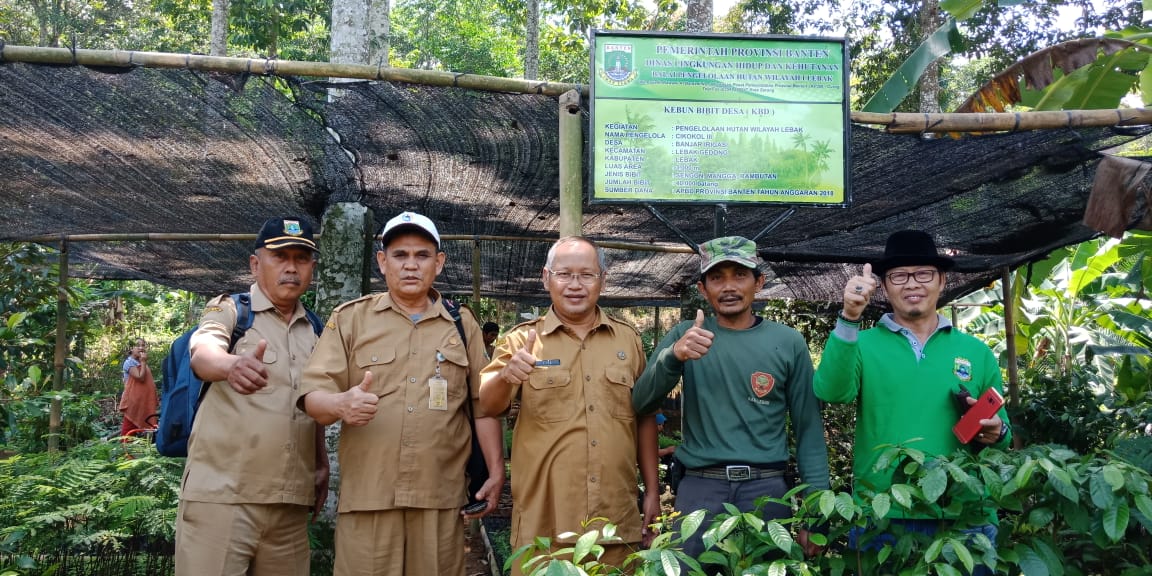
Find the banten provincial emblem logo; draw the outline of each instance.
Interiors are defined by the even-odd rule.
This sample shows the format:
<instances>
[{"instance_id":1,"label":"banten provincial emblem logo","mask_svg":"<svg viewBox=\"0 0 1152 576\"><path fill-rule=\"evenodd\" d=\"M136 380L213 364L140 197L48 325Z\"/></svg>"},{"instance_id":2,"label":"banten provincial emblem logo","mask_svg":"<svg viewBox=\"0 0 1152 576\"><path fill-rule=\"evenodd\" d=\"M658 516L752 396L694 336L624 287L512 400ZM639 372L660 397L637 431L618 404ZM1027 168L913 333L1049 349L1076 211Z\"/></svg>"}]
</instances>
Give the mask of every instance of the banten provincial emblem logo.
<instances>
[{"instance_id":1,"label":"banten provincial emblem logo","mask_svg":"<svg viewBox=\"0 0 1152 576\"><path fill-rule=\"evenodd\" d=\"M751 377L751 388L756 396L762 398L770 392L774 388L775 379L771 374L760 372L754 372Z\"/></svg>"},{"instance_id":2,"label":"banten provincial emblem logo","mask_svg":"<svg viewBox=\"0 0 1152 576\"><path fill-rule=\"evenodd\" d=\"M613 86L623 86L632 82L637 76L633 59L633 47L629 44L604 44L603 66L600 72L601 78Z\"/></svg>"},{"instance_id":3,"label":"banten provincial emblem logo","mask_svg":"<svg viewBox=\"0 0 1152 576\"><path fill-rule=\"evenodd\" d=\"M968 359L961 357L956 357L954 360L954 373L960 380L966 382L972 380L971 363Z\"/></svg>"},{"instance_id":4,"label":"banten provincial emblem logo","mask_svg":"<svg viewBox=\"0 0 1152 576\"><path fill-rule=\"evenodd\" d=\"M298 236L302 235L302 230L299 221L293 220L284 220L284 233L288 235L294 236Z\"/></svg>"}]
</instances>

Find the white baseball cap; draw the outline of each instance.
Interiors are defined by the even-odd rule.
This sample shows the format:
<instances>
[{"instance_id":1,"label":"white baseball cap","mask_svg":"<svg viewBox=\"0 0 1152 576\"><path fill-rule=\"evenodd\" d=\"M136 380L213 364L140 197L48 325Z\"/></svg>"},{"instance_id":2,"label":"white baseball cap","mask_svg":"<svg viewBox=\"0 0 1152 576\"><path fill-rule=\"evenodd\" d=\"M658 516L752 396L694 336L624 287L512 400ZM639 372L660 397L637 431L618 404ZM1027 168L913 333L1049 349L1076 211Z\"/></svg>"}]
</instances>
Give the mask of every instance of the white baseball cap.
<instances>
[{"instance_id":1,"label":"white baseball cap","mask_svg":"<svg viewBox=\"0 0 1152 576\"><path fill-rule=\"evenodd\" d=\"M427 217L417 213L405 211L399 214L388 221L381 230L381 243L385 248L395 235L404 231L417 230L431 236L439 250L440 246L440 236L434 223Z\"/></svg>"}]
</instances>

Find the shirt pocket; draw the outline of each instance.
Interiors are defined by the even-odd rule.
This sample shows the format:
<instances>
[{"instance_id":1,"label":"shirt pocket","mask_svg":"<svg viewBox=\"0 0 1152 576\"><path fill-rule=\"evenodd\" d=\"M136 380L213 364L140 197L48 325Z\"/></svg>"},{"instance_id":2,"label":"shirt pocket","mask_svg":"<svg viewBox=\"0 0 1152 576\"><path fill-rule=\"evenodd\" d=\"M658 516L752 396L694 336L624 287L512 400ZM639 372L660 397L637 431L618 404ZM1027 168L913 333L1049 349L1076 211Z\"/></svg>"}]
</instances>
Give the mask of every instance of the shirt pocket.
<instances>
[{"instance_id":1,"label":"shirt pocket","mask_svg":"<svg viewBox=\"0 0 1152 576\"><path fill-rule=\"evenodd\" d=\"M607 382L606 391L607 396L606 400L610 406L610 411L615 418L634 422L635 418L631 400L634 381L631 373L623 367L615 366L609 366L606 370L605 378Z\"/></svg>"},{"instance_id":2,"label":"shirt pocket","mask_svg":"<svg viewBox=\"0 0 1152 576\"><path fill-rule=\"evenodd\" d=\"M403 380L403 374L396 374L397 366L395 362L396 353L394 348L382 348L356 350L355 360L358 370L353 374L354 378L349 382L350 386L358 386L363 380L366 371L372 371L372 383L369 390L379 397L387 396L400 390Z\"/></svg>"},{"instance_id":3,"label":"shirt pocket","mask_svg":"<svg viewBox=\"0 0 1152 576\"><path fill-rule=\"evenodd\" d=\"M468 387L469 364L466 348L459 344L453 345L449 343L437 349L445 360L440 363L441 375L447 382L448 397L454 399L463 397Z\"/></svg>"},{"instance_id":4,"label":"shirt pocket","mask_svg":"<svg viewBox=\"0 0 1152 576\"><path fill-rule=\"evenodd\" d=\"M567 420L571 417L576 409L576 403L572 397L571 375L568 370L538 370L532 372L529 376L528 388L529 396L524 399L524 405L531 409L523 411L532 413L533 419L542 422L555 422Z\"/></svg>"}]
</instances>

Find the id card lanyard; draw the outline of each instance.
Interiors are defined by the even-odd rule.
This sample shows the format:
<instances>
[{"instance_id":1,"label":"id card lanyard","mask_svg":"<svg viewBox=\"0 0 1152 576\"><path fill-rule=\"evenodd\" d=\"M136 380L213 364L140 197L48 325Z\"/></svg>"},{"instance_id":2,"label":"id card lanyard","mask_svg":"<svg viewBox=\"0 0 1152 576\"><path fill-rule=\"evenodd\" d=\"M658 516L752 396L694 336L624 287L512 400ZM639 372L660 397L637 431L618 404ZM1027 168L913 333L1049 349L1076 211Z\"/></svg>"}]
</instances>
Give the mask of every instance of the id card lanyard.
<instances>
[{"instance_id":1,"label":"id card lanyard","mask_svg":"<svg viewBox=\"0 0 1152 576\"><path fill-rule=\"evenodd\" d=\"M434 376L428 380L429 390L429 394L428 409L433 410L445 411L448 409L447 394L447 381L441 376L441 364L445 359L441 352L437 350L436 355L436 363Z\"/></svg>"}]
</instances>

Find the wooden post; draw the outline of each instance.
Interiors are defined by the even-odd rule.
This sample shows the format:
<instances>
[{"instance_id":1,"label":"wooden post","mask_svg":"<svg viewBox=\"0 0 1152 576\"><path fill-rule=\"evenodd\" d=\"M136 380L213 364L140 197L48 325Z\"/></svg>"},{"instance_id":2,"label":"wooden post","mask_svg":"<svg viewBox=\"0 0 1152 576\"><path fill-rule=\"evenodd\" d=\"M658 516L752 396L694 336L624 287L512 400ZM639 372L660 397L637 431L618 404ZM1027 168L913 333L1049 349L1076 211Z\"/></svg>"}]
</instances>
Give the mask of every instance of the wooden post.
<instances>
[{"instance_id":1,"label":"wooden post","mask_svg":"<svg viewBox=\"0 0 1152 576\"><path fill-rule=\"evenodd\" d=\"M59 267L57 291L57 314L53 380L52 387L54 394L50 404L50 411L48 445L49 452L57 452L59 448L60 427L62 422L62 404L59 393L63 388L63 379L67 349L67 331L68 309L67 289L68 275L68 241L61 239L60 244Z\"/></svg>"},{"instance_id":2,"label":"wooden post","mask_svg":"<svg viewBox=\"0 0 1152 576\"><path fill-rule=\"evenodd\" d=\"M1006 267L1002 270L1002 283L1005 332L1007 356L1009 405L1010 411L1014 414L1018 411L1020 400L1016 340L1016 328L1014 322L1014 296L1012 288L1012 276L1010 268ZM1021 440L1020 436L1015 436L1013 441L1016 448L1021 447Z\"/></svg>"},{"instance_id":3,"label":"wooden post","mask_svg":"<svg viewBox=\"0 0 1152 576\"><path fill-rule=\"evenodd\" d=\"M583 170L583 151L582 116L580 106L580 93L572 89L559 97L559 167L560 177L559 228L560 237L580 235L582 230Z\"/></svg>"},{"instance_id":4,"label":"wooden post","mask_svg":"<svg viewBox=\"0 0 1152 576\"><path fill-rule=\"evenodd\" d=\"M660 315L661 310L660 306L654 306L654 319L653 340L654 346L659 344L662 337L661 331L662 327Z\"/></svg>"},{"instance_id":5,"label":"wooden post","mask_svg":"<svg viewBox=\"0 0 1152 576\"><path fill-rule=\"evenodd\" d=\"M472 261L472 276L473 304L478 311L480 305L482 277L481 270L482 260L481 245L479 239L473 240Z\"/></svg>"}]
</instances>

